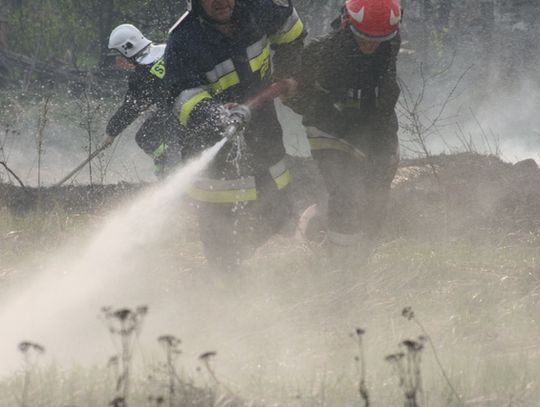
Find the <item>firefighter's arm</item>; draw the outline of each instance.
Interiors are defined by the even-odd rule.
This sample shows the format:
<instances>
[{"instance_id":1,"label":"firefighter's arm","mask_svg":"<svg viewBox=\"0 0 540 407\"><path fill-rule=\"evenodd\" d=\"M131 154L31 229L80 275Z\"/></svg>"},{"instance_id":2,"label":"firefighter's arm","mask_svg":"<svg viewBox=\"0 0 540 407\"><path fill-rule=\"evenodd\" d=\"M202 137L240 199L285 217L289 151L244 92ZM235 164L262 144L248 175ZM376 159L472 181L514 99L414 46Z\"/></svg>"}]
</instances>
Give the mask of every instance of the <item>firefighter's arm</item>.
<instances>
[{"instance_id":1,"label":"firefighter's arm","mask_svg":"<svg viewBox=\"0 0 540 407\"><path fill-rule=\"evenodd\" d=\"M173 106L173 111L182 127L193 130L207 130L211 132L219 129L224 109L221 101L215 99L212 90L203 74L199 72L189 51L186 47L182 47L183 37L170 36L165 55L166 74L165 81L170 97L170 102Z\"/></svg>"},{"instance_id":2,"label":"firefighter's arm","mask_svg":"<svg viewBox=\"0 0 540 407\"><path fill-rule=\"evenodd\" d=\"M395 107L397 103L400 93L400 89L397 80L396 64L401 42L399 34L390 42L388 51L384 56L383 69L381 73L381 79L379 83L379 94L376 103L376 114L370 121L370 125L373 132L380 138L394 137L397 133L399 128Z\"/></svg>"},{"instance_id":3,"label":"firefighter's arm","mask_svg":"<svg viewBox=\"0 0 540 407\"><path fill-rule=\"evenodd\" d=\"M401 43L400 35L399 34L390 41L388 51L384 57L380 83L379 96L377 100L377 111L382 115L387 116L393 114L400 95L400 89L397 80L397 59Z\"/></svg>"},{"instance_id":4,"label":"firefighter's arm","mask_svg":"<svg viewBox=\"0 0 540 407\"><path fill-rule=\"evenodd\" d=\"M110 119L106 127L106 132L107 136L114 138L120 134L124 130L144 111L150 106L150 104L144 94L143 85L143 79L139 78L137 74L131 74L128 84L128 88L122 104Z\"/></svg>"},{"instance_id":5,"label":"firefighter's arm","mask_svg":"<svg viewBox=\"0 0 540 407\"><path fill-rule=\"evenodd\" d=\"M303 49L301 59L301 65L296 77L299 83L298 91L296 95L285 100L285 104L292 108L296 112L301 115L308 116L316 116L318 111L333 110L332 105L332 99L329 94L329 91L322 88L320 84L319 79L324 75L325 53L325 44L323 40L319 39L313 41Z\"/></svg>"},{"instance_id":6,"label":"firefighter's arm","mask_svg":"<svg viewBox=\"0 0 540 407\"><path fill-rule=\"evenodd\" d=\"M266 0L269 8L268 13L272 18L269 28L269 36L272 48L275 52L273 57L274 73L274 78L277 80L295 77L298 73L301 63L301 52L304 45L304 40L307 34L304 24L290 0Z\"/></svg>"}]
</instances>

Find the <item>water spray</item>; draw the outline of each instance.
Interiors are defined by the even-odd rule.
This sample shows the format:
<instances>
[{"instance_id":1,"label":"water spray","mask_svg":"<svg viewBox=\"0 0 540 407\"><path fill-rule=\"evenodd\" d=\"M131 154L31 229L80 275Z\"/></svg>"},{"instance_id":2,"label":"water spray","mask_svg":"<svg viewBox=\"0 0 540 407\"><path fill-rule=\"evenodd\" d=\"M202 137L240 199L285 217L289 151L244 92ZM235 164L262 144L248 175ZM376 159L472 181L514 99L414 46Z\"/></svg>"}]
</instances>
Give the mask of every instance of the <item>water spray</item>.
<instances>
[{"instance_id":1,"label":"water spray","mask_svg":"<svg viewBox=\"0 0 540 407\"><path fill-rule=\"evenodd\" d=\"M0 341L0 354L4 363L0 368L0 375L16 360L8 360L19 341L26 338L36 338L50 349L49 344L60 342L60 346L68 346L70 342L91 340L98 330L90 328L97 323L95 301L106 301L100 305L109 303L114 295L102 295L105 288L113 286L115 291L122 287L114 285L116 280L128 279L138 255L152 242L158 240L168 222L177 215L178 203L197 175L204 170L227 141L223 139L202 153L200 157L183 166L161 183L144 192L133 201L112 212L84 246L75 250L68 248L53 254L39 274L33 272L32 280L26 281L23 287L17 287L12 297L1 302L0 325L5 329ZM71 341L72 335L79 336ZM65 321L70 321L69 329Z\"/></svg>"},{"instance_id":2,"label":"water spray","mask_svg":"<svg viewBox=\"0 0 540 407\"><path fill-rule=\"evenodd\" d=\"M102 225L81 250L74 251L68 249L54 254L41 273L26 283L22 290L18 290L11 300L3 301L0 322L6 333L0 340L0 352L3 357L11 355L18 341L25 338L36 338L46 345L56 341L59 331L63 336L66 329L64 321L77 321L85 326L84 341L95 335L90 326L95 312L93 302L111 300L101 298L104 287L110 286L112 281L128 275L132 270L131 265L150 243L158 240L168 222L176 215L178 202L191 185L194 178L205 169L221 149L246 123L234 122L229 125L220 141L202 153L200 157L183 166L160 183L146 191L133 201L110 214ZM285 81L270 86L242 105L251 111L287 92L289 84ZM79 325L79 331L78 336L83 332Z\"/></svg>"}]
</instances>

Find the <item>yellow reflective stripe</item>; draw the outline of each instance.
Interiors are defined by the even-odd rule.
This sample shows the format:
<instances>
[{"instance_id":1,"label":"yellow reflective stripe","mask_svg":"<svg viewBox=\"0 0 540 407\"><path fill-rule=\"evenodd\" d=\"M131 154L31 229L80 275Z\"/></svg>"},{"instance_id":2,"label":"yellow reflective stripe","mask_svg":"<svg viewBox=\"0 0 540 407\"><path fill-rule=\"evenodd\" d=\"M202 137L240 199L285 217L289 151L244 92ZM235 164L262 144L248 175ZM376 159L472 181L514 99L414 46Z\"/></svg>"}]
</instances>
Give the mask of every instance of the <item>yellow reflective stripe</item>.
<instances>
[{"instance_id":1,"label":"yellow reflective stripe","mask_svg":"<svg viewBox=\"0 0 540 407\"><path fill-rule=\"evenodd\" d=\"M212 83L216 82L223 76L230 73L235 71L235 67L232 59L228 59L214 66L213 70L206 72L206 76L209 82Z\"/></svg>"},{"instance_id":2,"label":"yellow reflective stripe","mask_svg":"<svg viewBox=\"0 0 540 407\"><path fill-rule=\"evenodd\" d=\"M217 82L210 84L210 87L214 93L218 93L222 92L231 87L240 83L239 74L235 71L227 74L220 78Z\"/></svg>"},{"instance_id":3,"label":"yellow reflective stripe","mask_svg":"<svg viewBox=\"0 0 540 407\"><path fill-rule=\"evenodd\" d=\"M341 151L352 154L359 158L365 158L365 155L359 150L348 144L332 138L320 137L322 138L308 138L310 145L312 151L323 150L336 150Z\"/></svg>"},{"instance_id":4,"label":"yellow reflective stripe","mask_svg":"<svg viewBox=\"0 0 540 407\"><path fill-rule=\"evenodd\" d=\"M160 79L163 79L166 73L164 60L165 59L161 58L154 64L150 70L150 74L151 73Z\"/></svg>"},{"instance_id":5,"label":"yellow reflective stripe","mask_svg":"<svg viewBox=\"0 0 540 407\"><path fill-rule=\"evenodd\" d=\"M210 191L201 189L196 187L192 187L188 194L193 199L199 201L213 203L232 203L246 201L253 201L257 199L257 193L255 188L240 190L218 191Z\"/></svg>"},{"instance_id":6,"label":"yellow reflective stripe","mask_svg":"<svg viewBox=\"0 0 540 407\"><path fill-rule=\"evenodd\" d=\"M164 154L169 148L169 147L166 143L162 143L161 145L154 150L153 154L153 158L157 158Z\"/></svg>"},{"instance_id":7,"label":"yellow reflective stripe","mask_svg":"<svg viewBox=\"0 0 540 407\"><path fill-rule=\"evenodd\" d=\"M253 58L249 61L252 72L255 72L261 69L265 63L265 62L270 56L270 45L268 44L262 51L259 55Z\"/></svg>"},{"instance_id":8,"label":"yellow reflective stripe","mask_svg":"<svg viewBox=\"0 0 540 407\"><path fill-rule=\"evenodd\" d=\"M361 107L361 105L360 100L348 100L344 102L340 102L336 103L336 106L340 111L344 109L360 109Z\"/></svg>"},{"instance_id":9,"label":"yellow reflective stripe","mask_svg":"<svg viewBox=\"0 0 540 407\"><path fill-rule=\"evenodd\" d=\"M193 186L187 194L193 199L199 201L211 203L233 203L238 202L253 201L257 199L257 193L256 188L240 189L234 189L223 191L217 191L207 190ZM280 190L287 186L290 182L290 174L289 170L287 170L274 179L277 187Z\"/></svg>"},{"instance_id":10,"label":"yellow reflective stripe","mask_svg":"<svg viewBox=\"0 0 540 407\"><path fill-rule=\"evenodd\" d=\"M183 126L187 126L188 121L191 113L194 107L200 102L205 99L211 98L210 92L205 91L201 91L203 92L198 93L189 99L184 103L182 105L180 112L179 118L180 122Z\"/></svg>"},{"instance_id":11,"label":"yellow reflective stripe","mask_svg":"<svg viewBox=\"0 0 540 407\"><path fill-rule=\"evenodd\" d=\"M300 37L304 29L304 25L301 19L298 18L296 22L290 30L284 33L279 33L274 35L270 37L270 41L274 44L280 45L281 44L286 44L291 42Z\"/></svg>"},{"instance_id":12,"label":"yellow reflective stripe","mask_svg":"<svg viewBox=\"0 0 540 407\"><path fill-rule=\"evenodd\" d=\"M284 173L274 179L277 186L280 191L282 189L289 184L290 180L290 174L289 170L286 170Z\"/></svg>"}]
</instances>

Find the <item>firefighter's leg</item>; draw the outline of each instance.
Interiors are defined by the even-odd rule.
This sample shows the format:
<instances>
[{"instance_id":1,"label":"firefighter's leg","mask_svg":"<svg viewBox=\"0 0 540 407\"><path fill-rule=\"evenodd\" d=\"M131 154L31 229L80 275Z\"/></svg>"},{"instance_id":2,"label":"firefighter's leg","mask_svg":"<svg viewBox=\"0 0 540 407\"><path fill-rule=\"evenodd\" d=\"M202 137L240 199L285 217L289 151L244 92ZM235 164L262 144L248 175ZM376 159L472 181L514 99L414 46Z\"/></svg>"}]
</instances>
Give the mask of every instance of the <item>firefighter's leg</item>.
<instances>
[{"instance_id":1,"label":"firefighter's leg","mask_svg":"<svg viewBox=\"0 0 540 407\"><path fill-rule=\"evenodd\" d=\"M165 175L168 169L172 167L181 160L181 140L178 129L173 126L177 125L170 119L170 115L161 112L157 112L146 120L142 125L136 134L135 139L140 148L148 155L152 157L154 161L154 171L157 177L161 177Z\"/></svg>"},{"instance_id":2,"label":"firefighter's leg","mask_svg":"<svg viewBox=\"0 0 540 407\"><path fill-rule=\"evenodd\" d=\"M288 224L292 218L292 207L289 196L288 190L288 186L282 186L280 189L268 172L268 176L256 176L257 194L257 200L244 203L239 213L239 220L237 226L237 239L239 247L240 260L248 259L255 251L258 248L268 241L272 236L281 232Z\"/></svg>"},{"instance_id":3,"label":"firefighter's leg","mask_svg":"<svg viewBox=\"0 0 540 407\"><path fill-rule=\"evenodd\" d=\"M209 264L218 269L229 271L238 267L244 254L243 254L239 239L239 225L243 208L241 207L242 203L235 204L225 203L214 203L198 202L198 211L200 235L204 250L205 256Z\"/></svg>"},{"instance_id":4,"label":"firefighter's leg","mask_svg":"<svg viewBox=\"0 0 540 407\"><path fill-rule=\"evenodd\" d=\"M365 162L346 152L334 150L313 151L313 155L318 164L328 192L328 215L325 247L333 265L339 268L348 268L352 265L365 259L366 253L366 241L361 229L360 217L358 216L359 208L364 206L366 197L364 191L363 166Z\"/></svg>"},{"instance_id":5,"label":"firefighter's leg","mask_svg":"<svg viewBox=\"0 0 540 407\"><path fill-rule=\"evenodd\" d=\"M157 114L153 114L146 120L144 122L136 133L135 138L137 144L148 156L153 156L154 152L160 145L164 136L163 128L163 118Z\"/></svg>"},{"instance_id":6,"label":"firefighter's leg","mask_svg":"<svg viewBox=\"0 0 540 407\"><path fill-rule=\"evenodd\" d=\"M374 139L369 149L370 150L368 163L367 176L365 182L365 186L367 201L361 216L362 218L362 226L367 238L373 241L378 238L386 217L388 204L391 190L391 185L397 170L399 162L399 146L397 135L393 134L386 137L379 137Z\"/></svg>"}]
</instances>

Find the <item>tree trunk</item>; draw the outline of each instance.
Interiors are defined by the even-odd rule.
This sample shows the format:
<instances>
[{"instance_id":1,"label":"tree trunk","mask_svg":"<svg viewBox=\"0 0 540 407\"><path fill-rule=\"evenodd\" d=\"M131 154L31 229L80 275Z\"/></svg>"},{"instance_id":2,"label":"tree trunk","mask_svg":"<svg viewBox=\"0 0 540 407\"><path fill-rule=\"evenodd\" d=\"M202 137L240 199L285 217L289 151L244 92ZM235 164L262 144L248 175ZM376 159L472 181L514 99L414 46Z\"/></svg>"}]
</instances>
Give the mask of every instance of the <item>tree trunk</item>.
<instances>
[{"instance_id":1,"label":"tree trunk","mask_svg":"<svg viewBox=\"0 0 540 407\"><path fill-rule=\"evenodd\" d=\"M100 49L99 66L102 68L109 68L112 64L112 59L108 57L109 53L108 44L108 39L111 32L115 15L114 0L100 0L98 28L99 28L99 37Z\"/></svg>"}]
</instances>

